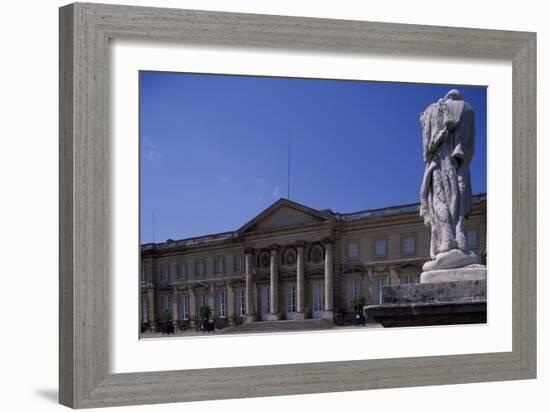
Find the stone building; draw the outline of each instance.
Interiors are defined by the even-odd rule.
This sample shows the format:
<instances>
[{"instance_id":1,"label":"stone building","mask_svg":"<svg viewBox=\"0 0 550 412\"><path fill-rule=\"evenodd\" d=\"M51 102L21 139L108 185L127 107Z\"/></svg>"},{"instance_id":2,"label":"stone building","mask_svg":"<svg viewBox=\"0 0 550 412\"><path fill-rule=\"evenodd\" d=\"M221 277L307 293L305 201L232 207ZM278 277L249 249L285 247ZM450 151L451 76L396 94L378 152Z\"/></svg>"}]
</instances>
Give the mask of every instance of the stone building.
<instances>
[{"instance_id":1,"label":"stone building","mask_svg":"<svg viewBox=\"0 0 550 412\"><path fill-rule=\"evenodd\" d=\"M286 199L280 199L236 231L157 243L142 244L141 249L140 300L140 315L142 330L157 331L164 312L169 311L176 327L185 328L194 327L200 319L200 308L208 304L213 310L213 317L218 328L248 322L317 318L330 320L339 324L349 322L354 318L350 303L354 297L363 296L367 305L379 303L383 286L418 282L423 262L429 259L430 235L419 216L419 204L413 204L349 213L339 213L328 210L316 210ZM486 248L486 195L475 195L475 207L466 224L468 243L471 248L478 251L485 262Z\"/></svg>"}]
</instances>

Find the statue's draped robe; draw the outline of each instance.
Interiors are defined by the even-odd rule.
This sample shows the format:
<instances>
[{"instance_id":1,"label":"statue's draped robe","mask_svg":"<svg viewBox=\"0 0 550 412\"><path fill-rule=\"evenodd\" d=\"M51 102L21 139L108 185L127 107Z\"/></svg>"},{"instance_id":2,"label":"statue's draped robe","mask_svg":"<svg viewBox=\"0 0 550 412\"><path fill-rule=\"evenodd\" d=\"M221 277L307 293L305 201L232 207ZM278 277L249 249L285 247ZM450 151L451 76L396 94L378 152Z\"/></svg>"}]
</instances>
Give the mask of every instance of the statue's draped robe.
<instances>
[{"instance_id":1,"label":"statue's draped robe","mask_svg":"<svg viewBox=\"0 0 550 412\"><path fill-rule=\"evenodd\" d=\"M464 219L470 212L472 208L472 192L469 171L469 166L474 153L475 136L473 108L463 100L442 99L427 108L421 115L420 119L423 133L423 152L425 169L421 192L420 213L426 225L431 227L431 257L435 258L437 254L458 248L464 252L468 251L464 227Z\"/></svg>"}]
</instances>

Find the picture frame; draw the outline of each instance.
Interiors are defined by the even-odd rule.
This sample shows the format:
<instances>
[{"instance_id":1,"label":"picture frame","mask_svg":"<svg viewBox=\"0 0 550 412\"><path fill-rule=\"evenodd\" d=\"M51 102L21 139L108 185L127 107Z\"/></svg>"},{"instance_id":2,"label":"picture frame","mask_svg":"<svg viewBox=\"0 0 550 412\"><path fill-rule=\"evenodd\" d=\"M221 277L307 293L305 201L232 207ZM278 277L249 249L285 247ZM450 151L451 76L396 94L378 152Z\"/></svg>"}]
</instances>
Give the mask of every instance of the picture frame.
<instances>
[{"instance_id":1,"label":"picture frame","mask_svg":"<svg viewBox=\"0 0 550 412\"><path fill-rule=\"evenodd\" d=\"M60 180L59 401L66 406L80 408L299 394L536 378L536 33L278 16L80 3L60 7L59 23L60 35ZM226 45L301 50L323 50L340 52L421 55L441 57L502 59L512 63L513 122L513 255L512 350L508 352L278 365L112 374L109 370L109 224L109 41L116 38L184 42L199 45Z\"/></svg>"}]
</instances>

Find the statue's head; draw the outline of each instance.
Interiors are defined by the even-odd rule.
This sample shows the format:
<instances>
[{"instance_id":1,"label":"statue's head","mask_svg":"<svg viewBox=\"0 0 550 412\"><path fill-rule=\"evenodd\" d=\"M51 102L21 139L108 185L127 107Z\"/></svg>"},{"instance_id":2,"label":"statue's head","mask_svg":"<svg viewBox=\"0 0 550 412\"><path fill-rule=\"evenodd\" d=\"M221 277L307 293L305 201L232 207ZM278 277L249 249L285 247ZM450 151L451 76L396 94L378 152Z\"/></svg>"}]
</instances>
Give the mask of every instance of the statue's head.
<instances>
[{"instance_id":1,"label":"statue's head","mask_svg":"<svg viewBox=\"0 0 550 412\"><path fill-rule=\"evenodd\" d=\"M462 95L460 91L456 89L452 89L446 94L444 100L463 100Z\"/></svg>"}]
</instances>

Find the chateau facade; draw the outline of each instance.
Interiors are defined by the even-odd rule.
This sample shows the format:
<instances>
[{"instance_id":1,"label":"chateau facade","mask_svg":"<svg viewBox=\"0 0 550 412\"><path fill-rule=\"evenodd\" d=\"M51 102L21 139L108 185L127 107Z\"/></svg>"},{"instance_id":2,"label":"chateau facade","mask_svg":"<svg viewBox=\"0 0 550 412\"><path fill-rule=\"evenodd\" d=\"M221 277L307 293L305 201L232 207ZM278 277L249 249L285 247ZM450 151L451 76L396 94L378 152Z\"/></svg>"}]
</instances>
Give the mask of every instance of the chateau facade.
<instances>
[{"instance_id":1,"label":"chateau facade","mask_svg":"<svg viewBox=\"0 0 550 412\"><path fill-rule=\"evenodd\" d=\"M316 210L286 199L280 199L236 231L160 243L150 243L141 245L140 304L141 331L157 331L164 313L170 313L174 325L179 328L195 328L201 320L200 308L206 305L210 306L216 327L221 328L246 322L253 322L315 318L330 320L340 324L350 322L354 319L351 303L355 297L364 297L366 305L379 304L383 286L418 282L423 263L430 258L430 232L419 217L419 204L413 204L349 213L339 213L328 210ZM474 208L466 223L468 246L479 253L485 263L486 249L486 195L474 195Z\"/></svg>"}]
</instances>

